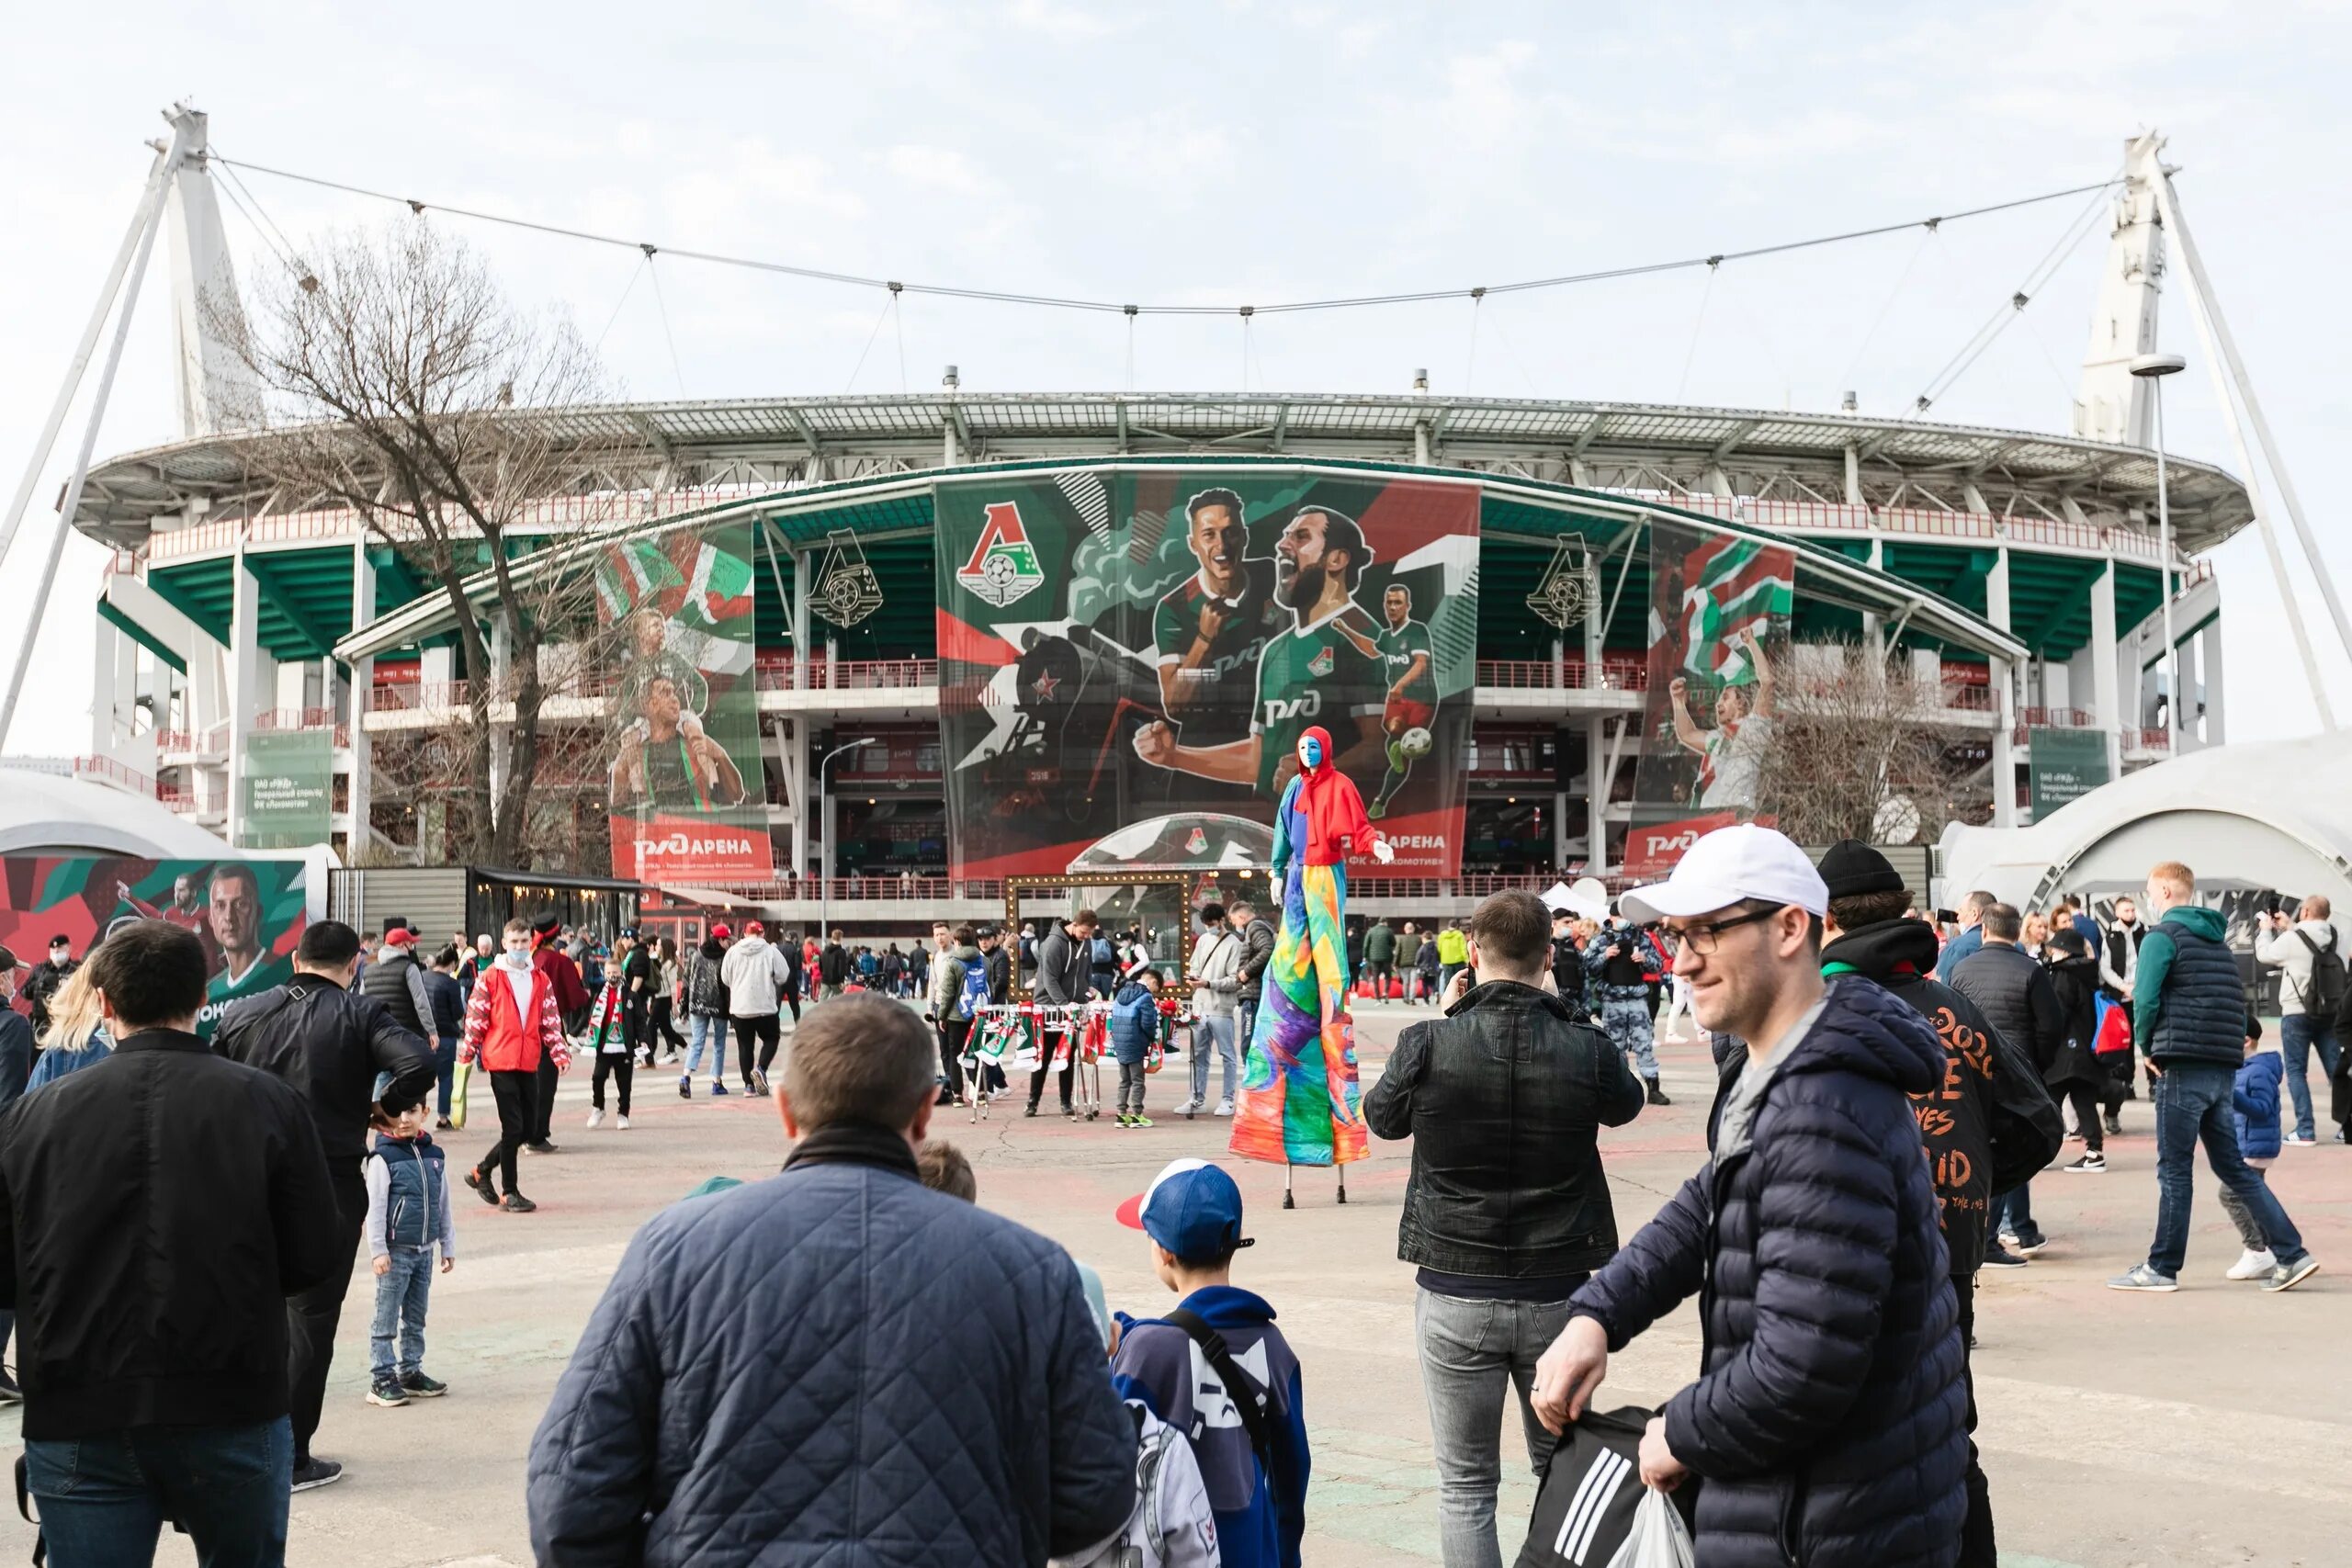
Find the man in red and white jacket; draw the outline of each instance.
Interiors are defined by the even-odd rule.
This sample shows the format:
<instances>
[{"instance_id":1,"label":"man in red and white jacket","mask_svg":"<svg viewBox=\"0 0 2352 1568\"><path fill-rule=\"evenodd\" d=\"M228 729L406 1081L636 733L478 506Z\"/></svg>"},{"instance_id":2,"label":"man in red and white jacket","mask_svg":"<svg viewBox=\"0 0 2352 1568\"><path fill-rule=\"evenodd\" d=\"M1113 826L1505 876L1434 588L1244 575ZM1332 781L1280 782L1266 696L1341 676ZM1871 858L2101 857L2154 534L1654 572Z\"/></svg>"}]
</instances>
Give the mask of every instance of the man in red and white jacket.
<instances>
[{"instance_id":1,"label":"man in red and white jacket","mask_svg":"<svg viewBox=\"0 0 2352 1568\"><path fill-rule=\"evenodd\" d=\"M553 978L533 962L533 930L518 919L506 924L500 960L483 971L469 998L458 1058L460 1065L478 1066L489 1075L500 1122L500 1138L464 1179L485 1202L513 1213L530 1213L537 1206L518 1191L516 1172L518 1152L530 1141L537 1111L542 1063L551 1063L558 1073L569 1066L570 1055L561 1022L562 999ZM505 1191L503 1204L494 1177L503 1174Z\"/></svg>"}]
</instances>

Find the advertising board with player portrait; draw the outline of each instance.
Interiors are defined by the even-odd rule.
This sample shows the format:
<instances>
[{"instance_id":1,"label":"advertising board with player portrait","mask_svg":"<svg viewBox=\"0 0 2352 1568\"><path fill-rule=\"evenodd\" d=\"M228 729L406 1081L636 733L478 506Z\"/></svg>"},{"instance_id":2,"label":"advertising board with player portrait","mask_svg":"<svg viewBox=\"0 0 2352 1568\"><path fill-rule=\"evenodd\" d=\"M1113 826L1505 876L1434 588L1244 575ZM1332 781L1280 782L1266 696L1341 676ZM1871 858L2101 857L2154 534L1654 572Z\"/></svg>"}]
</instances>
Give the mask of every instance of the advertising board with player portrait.
<instances>
[{"instance_id":1,"label":"advertising board with player portrait","mask_svg":"<svg viewBox=\"0 0 2352 1568\"><path fill-rule=\"evenodd\" d=\"M194 931L205 947L209 978L198 1032L209 1038L221 1012L234 1000L261 993L291 978L293 951L306 924L306 866L299 860L162 861L130 857L8 857L0 861L0 940L28 964L46 956L54 939L62 938L72 959L79 963L115 926L142 919L159 919Z\"/></svg>"},{"instance_id":2,"label":"advertising board with player portrait","mask_svg":"<svg viewBox=\"0 0 2352 1568\"><path fill-rule=\"evenodd\" d=\"M1758 818L1766 762L1777 727L1778 668L1786 662L1788 626L1794 601L1795 551L1744 535L1721 533L1652 518L1648 525L1652 588L1645 744L1636 771L1634 818L1625 852L1628 875L1663 876L1696 837L1715 826Z\"/></svg>"},{"instance_id":3,"label":"advertising board with player portrait","mask_svg":"<svg viewBox=\"0 0 2352 1568\"><path fill-rule=\"evenodd\" d=\"M756 695L752 525L747 520L616 543L595 563L600 612L617 634L609 812L614 874L648 880L765 877L775 871L764 804Z\"/></svg>"},{"instance_id":4,"label":"advertising board with player portrait","mask_svg":"<svg viewBox=\"0 0 2352 1568\"><path fill-rule=\"evenodd\" d=\"M1154 466L946 482L936 489L944 762L958 875L1055 874L1079 863L1193 867L1262 864L1269 824L1305 728L1323 726L1396 854L1387 866L1363 862L1359 875L1451 875L1459 871L1462 836L1462 757L1475 671L1479 491L1475 480L1399 479L1281 465Z\"/></svg>"}]
</instances>

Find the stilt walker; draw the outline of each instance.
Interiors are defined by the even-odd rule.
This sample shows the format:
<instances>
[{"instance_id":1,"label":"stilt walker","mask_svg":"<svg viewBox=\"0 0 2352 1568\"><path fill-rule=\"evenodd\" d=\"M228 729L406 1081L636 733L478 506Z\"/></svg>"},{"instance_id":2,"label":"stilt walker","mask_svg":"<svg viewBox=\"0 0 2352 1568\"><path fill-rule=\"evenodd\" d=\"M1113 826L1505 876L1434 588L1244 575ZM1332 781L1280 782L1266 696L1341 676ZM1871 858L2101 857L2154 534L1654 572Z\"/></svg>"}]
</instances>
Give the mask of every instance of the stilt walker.
<instances>
[{"instance_id":1,"label":"stilt walker","mask_svg":"<svg viewBox=\"0 0 2352 1568\"><path fill-rule=\"evenodd\" d=\"M1263 997L1248 1046L1229 1148L1241 1158L1285 1164L1284 1209L1295 1208L1291 1175L1295 1165L1338 1167L1338 1201L1345 1203L1344 1166L1368 1156L1368 1135L1360 1114L1360 1090L1348 1001L1350 982L1344 940L1347 855L1368 852L1385 863L1394 852L1373 829L1357 786L1336 768L1330 737L1319 726L1306 728L1298 742L1299 771L1285 789L1277 815L1272 870L1283 890L1275 949L1263 975Z\"/></svg>"}]
</instances>

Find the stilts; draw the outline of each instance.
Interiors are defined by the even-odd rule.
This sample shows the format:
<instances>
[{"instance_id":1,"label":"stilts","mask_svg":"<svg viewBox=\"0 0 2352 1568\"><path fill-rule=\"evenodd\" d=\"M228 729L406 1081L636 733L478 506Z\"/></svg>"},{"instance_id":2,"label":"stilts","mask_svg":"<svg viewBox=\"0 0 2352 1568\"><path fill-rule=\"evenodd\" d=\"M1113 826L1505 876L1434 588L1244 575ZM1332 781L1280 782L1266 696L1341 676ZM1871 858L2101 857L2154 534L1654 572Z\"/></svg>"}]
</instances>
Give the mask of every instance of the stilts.
<instances>
[{"instance_id":1,"label":"stilts","mask_svg":"<svg viewBox=\"0 0 2352 1568\"><path fill-rule=\"evenodd\" d=\"M1341 1165L1335 1168L1338 1180L1337 1202L1342 1206L1348 1202L1345 1182L1345 1166Z\"/></svg>"},{"instance_id":2,"label":"stilts","mask_svg":"<svg viewBox=\"0 0 2352 1568\"><path fill-rule=\"evenodd\" d=\"M1295 1206L1292 1187L1293 1167L1286 1161L1285 1171L1284 1191L1282 1207L1285 1210L1294 1210Z\"/></svg>"}]
</instances>

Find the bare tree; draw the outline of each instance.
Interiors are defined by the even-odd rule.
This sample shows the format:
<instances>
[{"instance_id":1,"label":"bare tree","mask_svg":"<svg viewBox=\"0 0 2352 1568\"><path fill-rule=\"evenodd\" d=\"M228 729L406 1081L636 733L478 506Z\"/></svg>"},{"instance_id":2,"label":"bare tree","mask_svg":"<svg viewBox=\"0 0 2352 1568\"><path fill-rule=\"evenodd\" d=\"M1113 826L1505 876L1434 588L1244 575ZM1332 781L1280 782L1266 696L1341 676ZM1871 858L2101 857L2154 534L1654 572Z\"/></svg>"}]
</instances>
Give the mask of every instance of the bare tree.
<instances>
[{"instance_id":1,"label":"bare tree","mask_svg":"<svg viewBox=\"0 0 2352 1568\"><path fill-rule=\"evenodd\" d=\"M565 321L530 319L503 296L477 255L419 217L377 231L330 234L306 260L306 276L266 280L251 316L215 309L212 320L266 387L271 436L254 445L257 476L277 487L284 507L344 506L448 601L466 681L463 720L413 759L412 790L428 792L446 822L449 853L470 863L528 867L534 861L533 810L551 700L571 695L593 702L602 639L589 561L558 572L517 570L519 558L536 550L586 551L622 511L623 498L609 487L580 494L575 479L597 463L555 411L599 399L606 388L594 356ZM486 569L492 590L481 610L469 602L466 581Z\"/></svg>"},{"instance_id":2,"label":"bare tree","mask_svg":"<svg viewBox=\"0 0 2352 1568\"><path fill-rule=\"evenodd\" d=\"M1800 843L1824 844L1849 838L1877 842L1913 832L1932 840L1951 819L1981 819L1984 791L1981 769L1960 761L1973 734L1954 722L1939 682L1920 677L1861 644L1838 643L1807 649L1783 667L1777 719L1760 766L1758 809Z\"/></svg>"}]
</instances>

